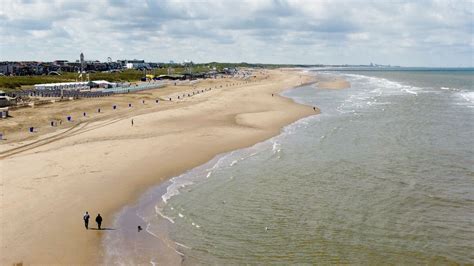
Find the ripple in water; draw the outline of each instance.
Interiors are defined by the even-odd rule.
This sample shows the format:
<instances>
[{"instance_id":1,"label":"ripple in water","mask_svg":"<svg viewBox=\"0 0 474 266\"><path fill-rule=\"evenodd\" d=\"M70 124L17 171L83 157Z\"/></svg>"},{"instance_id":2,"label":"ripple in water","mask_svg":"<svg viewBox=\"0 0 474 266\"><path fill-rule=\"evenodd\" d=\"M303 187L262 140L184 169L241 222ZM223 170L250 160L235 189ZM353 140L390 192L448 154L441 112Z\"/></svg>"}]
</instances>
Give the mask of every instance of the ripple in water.
<instances>
[{"instance_id":1,"label":"ripple in water","mask_svg":"<svg viewBox=\"0 0 474 266\"><path fill-rule=\"evenodd\" d=\"M444 86L452 89L441 89L435 78L425 73L417 75L409 74L400 82L400 73L371 77L360 74L318 73L324 75L342 75L352 83L351 90L320 90L308 86L284 93L297 101L320 107L321 115L305 118L285 128L281 135L252 147L216 157L211 162L173 179L153 194L139 203L137 208L146 213L147 206L159 206L158 211L141 220L148 221L150 233L163 237L160 247L169 247L181 254L177 263L192 264L252 264L339 263L364 264L395 263L399 264L430 263L473 263L474 229L474 161L472 140L474 124L471 105L459 93L471 95L468 87ZM164 248L152 253L137 249L117 259L122 262L131 257L146 257L145 261L158 261L161 255L171 253ZM133 239L125 237L127 243L120 247L129 249ZM120 248L109 240L108 247ZM432 86L422 78L434 80Z\"/></svg>"}]
</instances>

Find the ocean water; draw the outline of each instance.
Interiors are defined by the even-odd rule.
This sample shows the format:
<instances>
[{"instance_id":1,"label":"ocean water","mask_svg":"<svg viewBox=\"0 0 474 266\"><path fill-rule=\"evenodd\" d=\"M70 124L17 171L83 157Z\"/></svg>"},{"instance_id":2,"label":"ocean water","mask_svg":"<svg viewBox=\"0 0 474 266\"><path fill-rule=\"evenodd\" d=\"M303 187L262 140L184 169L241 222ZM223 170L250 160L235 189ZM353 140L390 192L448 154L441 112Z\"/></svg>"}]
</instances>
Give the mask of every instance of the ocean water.
<instances>
[{"instance_id":1,"label":"ocean water","mask_svg":"<svg viewBox=\"0 0 474 266\"><path fill-rule=\"evenodd\" d=\"M351 89L325 90L309 85L286 91L284 95L302 103L320 107L321 114L305 118L285 128L280 135L251 147L218 156L209 162L150 190L135 205L127 207L117 215L115 225L119 230L108 232L104 242L106 252L105 262L109 264L218 264L357 264L474 263L474 70L424 70L411 71L333 71L317 70L308 72L321 78L343 77L351 83ZM135 225L141 225L145 230L138 233Z\"/></svg>"}]
</instances>

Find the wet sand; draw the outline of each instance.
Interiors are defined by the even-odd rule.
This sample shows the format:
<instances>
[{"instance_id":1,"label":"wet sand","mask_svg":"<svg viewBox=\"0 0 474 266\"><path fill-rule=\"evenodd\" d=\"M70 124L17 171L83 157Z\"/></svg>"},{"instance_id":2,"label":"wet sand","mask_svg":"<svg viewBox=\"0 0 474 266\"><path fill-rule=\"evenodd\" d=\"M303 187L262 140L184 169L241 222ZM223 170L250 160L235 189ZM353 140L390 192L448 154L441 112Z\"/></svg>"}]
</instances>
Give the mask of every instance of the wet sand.
<instances>
[{"instance_id":1,"label":"wet sand","mask_svg":"<svg viewBox=\"0 0 474 266\"><path fill-rule=\"evenodd\" d=\"M346 89L351 87L351 83L346 80L341 78L334 78L332 79L321 80L315 84L316 87L322 89Z\"/></svg>"},{"instance_id":2,"label":"wet sand","mask_svg":"<svg viewBox=\"0 0 474 266\"><path fill-rule=\"evenodd\" d=\"M187 86L171 86L146 92L96 99L57 103L34 108L19 109L11 113L13 118L0 122L0 132L5 132L6 141L2 141L0 146L1 188L0 214L1 224L1 264L23 263L48 264L97 264L103 262L101 242L104 231L84 229L82 214L87 210L91 215L90 227L96 228L94 220L98 212L105 218L102 227L110 229L114 214L127 204L135 201L148 188L196 166L203 164L218 154L251 145L278 134L282 127L303 117L317 113L312 107L300 105L277 94L283 90L311 81L310 77L294 71L255 71L257 77L250 80L228 79L205 81ZM59 119L72 114L73 122L64 122L58 127L49 127L49 121L53 118ZM212 88L204 93L178 100L177 95ZM33 134L27 132L27 128L33 125L38 126L38 132ZM118 104L118 110L112 110L112 104ZM169 96L174 96L174 101L165 101ZM99 113L94 112L100 107L105 112ZM127 108L130 101L134 107ZM161 99L157 105L155 99ZM88 112L84 118L82 112Z\"/></svg>"}]
</instances>

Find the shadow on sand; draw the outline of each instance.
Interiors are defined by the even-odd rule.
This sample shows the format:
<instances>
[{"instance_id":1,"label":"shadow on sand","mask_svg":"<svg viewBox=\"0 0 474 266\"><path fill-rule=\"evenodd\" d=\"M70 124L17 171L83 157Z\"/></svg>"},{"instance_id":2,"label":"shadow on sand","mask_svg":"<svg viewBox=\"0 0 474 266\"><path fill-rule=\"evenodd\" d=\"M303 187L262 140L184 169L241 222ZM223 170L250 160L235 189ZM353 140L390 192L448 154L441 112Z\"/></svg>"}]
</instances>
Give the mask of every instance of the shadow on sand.
<instances>
[{"instance_id":1,"label":"shadow on sand","mask_svg":"<svg viewBox=\"0 0 474 266\"><path fill-rule=\"evenodd\" d=\"M114 228L100 228L102 229L94 228L89 228L89 230L95 230L99 231L110 230L117 230Z\"/></svg>"}]
</instances>

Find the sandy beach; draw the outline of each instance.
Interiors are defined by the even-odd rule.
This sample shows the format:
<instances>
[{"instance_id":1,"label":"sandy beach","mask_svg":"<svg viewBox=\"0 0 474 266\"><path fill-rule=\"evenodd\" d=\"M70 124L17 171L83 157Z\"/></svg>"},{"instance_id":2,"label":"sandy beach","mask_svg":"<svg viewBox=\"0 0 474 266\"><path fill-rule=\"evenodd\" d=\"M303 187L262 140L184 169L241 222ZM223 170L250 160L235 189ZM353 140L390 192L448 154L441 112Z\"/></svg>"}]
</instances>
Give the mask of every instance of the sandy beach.
<instances>
[{"instance_id":1,"label":"sandy beach","mask_svg":"<svg viewBox=\"0 0 474 266\"><path fill-rule=\"evenodd\" d=\"M249 80L233 79L208 80L183 86L173 86L131 94L95 99L56 103L33 108L19 109L11 112L12 118L5 121L0 121L0 131L6 135L0 146L1 188L1 264L6 265L14 263L35 264L97 264L102 262L101 238L104 231L84 229L82 214L87 210L91 215L90 227L96 228L95 217L99 212L104 219L102 227L112 230L113 215L125 205L134 201L148 188L209 160L217 154L252 145L278 134L282 127L299 119L320 112L311 106L303 106L277 94L282 91L312 81L311 77L292 70L255 71L256 77ZM63 119L59 127L49 127L49 121ZM177 96L194 92L195 96L177 100ZM37 133L27 133L28 126L37 126ZM67 114L73 116L73 122L65 122ZM118 105L117 111L112 109L112 105Z\"/></svg>"},{"instance_id":2,"label":"sandy beach","mask_svg":"<svg viewBox=\"0 0 474 266\"><path fill-rule=\"evenodd\" d=\"M54 0L3 0L0 9L0 167L0 266L47 265L468 265L474 265L474 103L473 1L332 1L290 0L222 1L104 0L100 1Z\"/></svg>"}]
</instances>

